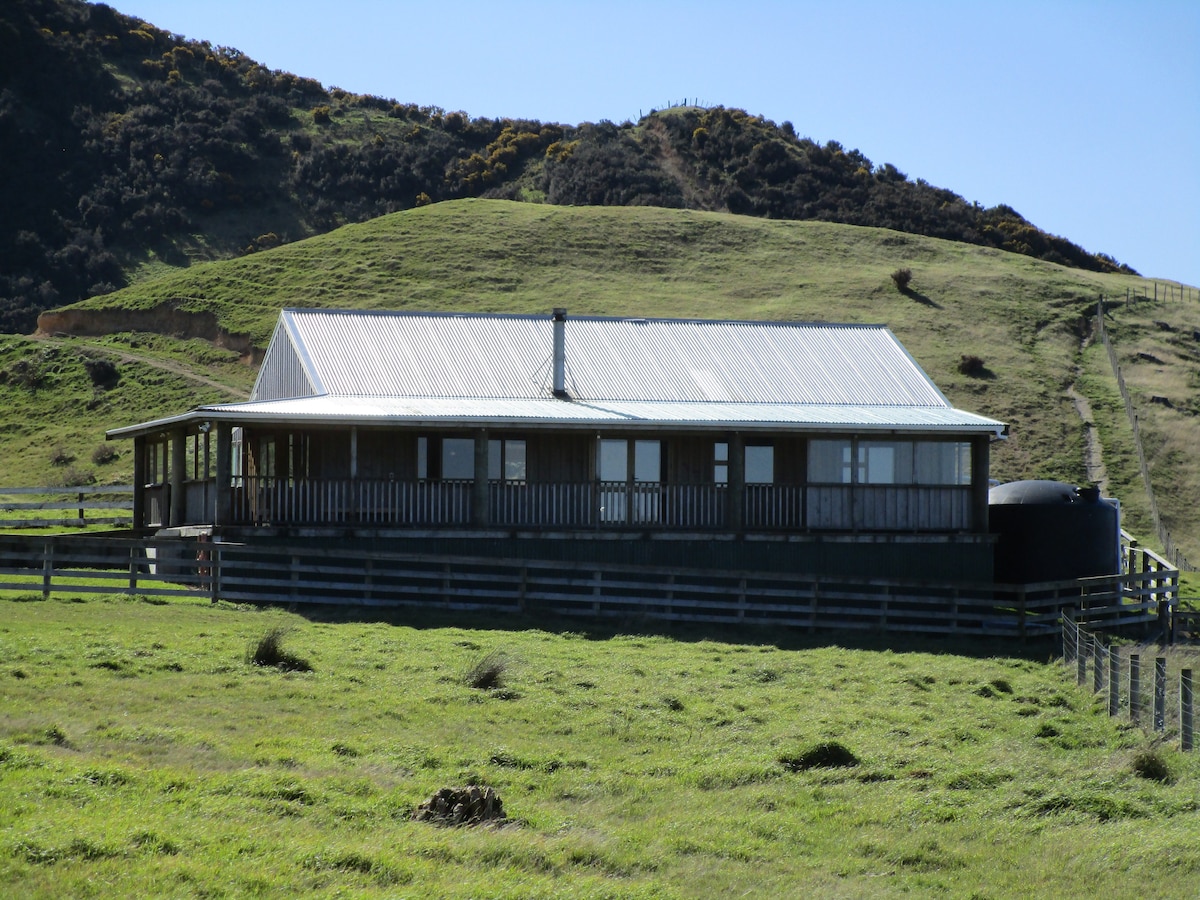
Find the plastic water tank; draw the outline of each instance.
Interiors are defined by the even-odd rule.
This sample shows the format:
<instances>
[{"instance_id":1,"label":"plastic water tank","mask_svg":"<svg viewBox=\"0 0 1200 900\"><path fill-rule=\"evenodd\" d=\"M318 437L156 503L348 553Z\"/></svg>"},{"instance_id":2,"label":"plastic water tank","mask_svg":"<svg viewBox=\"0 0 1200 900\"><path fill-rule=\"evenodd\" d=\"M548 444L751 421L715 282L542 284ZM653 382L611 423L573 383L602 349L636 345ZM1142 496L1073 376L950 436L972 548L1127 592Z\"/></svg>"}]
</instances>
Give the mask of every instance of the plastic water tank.
<instances>
[{"instance_id":1,"label":"plastic water tank","mask_svg":"<svg viewBox=\"0 0 1200 900\"><path fill-rule=\"evenodd\" d=\"M997 536L994 560L995 582L1023 584L1119 573L1119 514L1115 505L1101 500L1098 487L1080 487L1057 481L1032 480L1006 483L992 488L989 493L989 530Z\"/></svg>"}]
</instances>

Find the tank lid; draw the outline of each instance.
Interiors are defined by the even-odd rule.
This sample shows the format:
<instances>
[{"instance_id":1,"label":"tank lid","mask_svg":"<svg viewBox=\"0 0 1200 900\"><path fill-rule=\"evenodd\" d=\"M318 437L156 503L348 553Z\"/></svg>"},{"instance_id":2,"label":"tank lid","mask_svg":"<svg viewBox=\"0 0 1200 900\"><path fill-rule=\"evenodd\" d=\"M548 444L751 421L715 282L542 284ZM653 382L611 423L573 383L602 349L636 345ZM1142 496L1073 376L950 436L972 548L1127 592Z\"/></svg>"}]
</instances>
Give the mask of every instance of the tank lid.
<instances>
[{"instance_id":1,"label":"tank lid","mask_svg":"<svg viewBox=\"0 0 1200 900\"><path fill-rule=\"evenodd\" d=\"M1099 498L1099 490L1093 486L1079 488L1067 483L1048 480L1026 480L1001 484L989 489L989 505L1055 505L1085 502L1097 502Z\"/></svg>"}]
</instances>

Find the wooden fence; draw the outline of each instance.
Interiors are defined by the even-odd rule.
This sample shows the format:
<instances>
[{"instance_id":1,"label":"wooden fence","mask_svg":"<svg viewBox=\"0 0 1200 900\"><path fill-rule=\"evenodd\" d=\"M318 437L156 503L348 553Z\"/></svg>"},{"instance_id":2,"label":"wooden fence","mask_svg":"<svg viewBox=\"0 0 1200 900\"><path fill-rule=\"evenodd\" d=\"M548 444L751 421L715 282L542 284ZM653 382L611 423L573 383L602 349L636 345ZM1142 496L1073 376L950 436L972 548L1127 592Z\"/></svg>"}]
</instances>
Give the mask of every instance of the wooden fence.
<instances>
[{"instance_id":1,"label":"wooden fence","mask_svg":"<svg viewBox=\"0 0 1200 900\"><path fill-rule=\"evenodd\" d=\"M1063 615L1061 630L1064 665L1074 668L1079 685L1091 684L1094 693L1106 696L1109 716L1127 715L1132 724L1147 725L1156 733L1165 733L1169 723L1177 723L1181 751L1193 750L1193 671L1190 667L1173 666L1171 656L1155 655L1152 670L1149 659L1143 660L1139 645L1118 646L1107 643L1101 635L1084 628L1070 615ZM1177 694L1168 691L1169 669L1179 685Z\"/></svg>"},{"instance_id":2,"label":"wooden fence","mask_svg":"<svg viewBox=\"0 0 1200 900\"><path fill-rule=\"evenodd\" d=\"M0 529L52 527L85 528L91 526L128 527L132 526L133 488L129 485L110 486L46 487L0 487ZM126 511L115 515L114 511Z\"/></svg>"},{"instance_id":3,"label":"wooden fence","mask_svg":"<svg viewBox=\"0 0 1200 900\"><path fill-rule=\"evenodd\" d=\"M0 590L35 592L47 597L54 592L203 597L234 602L415 607L614 619L800 627L813 630L849 630L1023 638L1056 637L1063 609L1077 610L1079 620L1109 627L1134 625L1150 630L1168 619L1177 587L1171 572L1153 569L1126 574L1029 585L966 584L631 565L358 551L309 545L286 547L175 539L92 538L77 535L35 536L0 535Z\"/></svg>"}]
</instances>

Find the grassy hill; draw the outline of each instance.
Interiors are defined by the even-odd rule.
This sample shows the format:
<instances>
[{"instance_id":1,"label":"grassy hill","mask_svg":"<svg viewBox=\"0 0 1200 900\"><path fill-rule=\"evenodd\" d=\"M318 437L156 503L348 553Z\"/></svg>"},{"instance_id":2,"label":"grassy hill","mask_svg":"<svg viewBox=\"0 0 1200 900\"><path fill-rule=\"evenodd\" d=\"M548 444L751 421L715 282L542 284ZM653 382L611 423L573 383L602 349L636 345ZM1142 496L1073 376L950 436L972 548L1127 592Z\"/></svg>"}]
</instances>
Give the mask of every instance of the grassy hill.
<instances>
[{"instance_id":1,"label":"grassy hill","mask_svg":"<svg viewBox=\"0 0 1200 900\"><path fill-rule=\"evenodd\" d=\"M231 400L249 387L253 369L235 362L240 351L263 347L283 306L531 312L566 306L571 313L887 323L955 404L1011 423L1011 437L993 448L993 472L999 480L1039 477L1082 483L1088 478L1086 451L1089 432L1103 456L1110 491L1121 499L1129 527L1151 541L1149 511L1127 420L1103 351L1092 345L1090 320L1101 294L1123 302L1110 312L1109 328L1126 360L1145 353L1163 362L1133 365L1126 378L1147 409L1144 428L1163 511L1180 546L1200 559L1200 543L1187 485L1200 485L1187 452L1195 418L1189 393L1200 380L1200 361L1190 328L1200 325L1200 306L1174 289L1173 299L1122 306L1126 295L1167 291L1135 276L1082 271L998 250L873 228L651 208L556 207L503 201L463 200L405 211L235 260L197 265L65 308L42 319L43 330L81 335L49 348L44 339L8 338L0 368L11 373L18 357L52 351L80 360L88 354L112 355L130 376L111 391L93 391L81 366L60 365L53 382L33 392L9 376L0 388L10 420L0 432L0 453L20 459L7 480L47 480L58 474L48 455L60 443L82 461L105 430L221 397L216 378ZM92 470L104 480L128 479L132 465L125 459ZM889 275L902 266L914 272L910 290L900 294ZM963 355L980 357L985 371L975 377L958 371ZM1090 426L1075 407L1072 392L1090 399ZM134 392L150 371L165 391ZM1174 397L1172 407L1148 403L1155 394ZM220 340L238 350L220 350L197 336ZM1167 332L1152 323L1165 317L1176 323ZM155 330L182 337L146 336ZM77 412L65 422L64 406Z\"/></svg>"}]
</instances>

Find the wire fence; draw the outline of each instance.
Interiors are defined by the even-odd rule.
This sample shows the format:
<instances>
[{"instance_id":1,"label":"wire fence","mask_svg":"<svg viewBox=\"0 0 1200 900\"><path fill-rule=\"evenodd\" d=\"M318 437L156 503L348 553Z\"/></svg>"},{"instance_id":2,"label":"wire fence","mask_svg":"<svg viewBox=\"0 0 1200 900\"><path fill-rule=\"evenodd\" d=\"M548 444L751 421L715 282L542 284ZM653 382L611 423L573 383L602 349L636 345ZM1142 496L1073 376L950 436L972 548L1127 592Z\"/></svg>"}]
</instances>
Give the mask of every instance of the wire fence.
<instances>
[{"instance_id":1,"label":"wire fence","mask_svg":"<svg viewBox=\"0 0 1200 900\"><path fill-rule=\"evenodd\" d=\"M1132 430L1140 472L1149 505L1153 527L1168 559L1183 571L1196 571L1174 542L1170 533L1164 524L1155 493L1139 427L1139 418L1130 392L1126 384L1116 353L1105 326L1106 303L1102 296L1097 305L1097 330L1106 350L1125 408Z\"/></svg>"},{"instance_id":2,"label":"wire fence","mask_svg":"<svg viewBox=\"0 0 1200 900\"><path fill-rule=\"evenodd\" d=\"M1194 746L1194 720L1193 681L1194 665L1200 658L1194 651L1156 652L1153 658L1143 655L1144 645L1119 646L1106 642L1101 635L1083 628L1069 616L1064 615L1062 621L1062 658L1064 665L1074 668L1078 685L1090 685L1094 693L1106 697L1109 716L1124 716L1133 724L1148 728L1156 734L1177 734L1181 751L1191 751Z\"/></svg>"}]
</instances>

